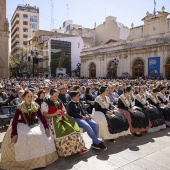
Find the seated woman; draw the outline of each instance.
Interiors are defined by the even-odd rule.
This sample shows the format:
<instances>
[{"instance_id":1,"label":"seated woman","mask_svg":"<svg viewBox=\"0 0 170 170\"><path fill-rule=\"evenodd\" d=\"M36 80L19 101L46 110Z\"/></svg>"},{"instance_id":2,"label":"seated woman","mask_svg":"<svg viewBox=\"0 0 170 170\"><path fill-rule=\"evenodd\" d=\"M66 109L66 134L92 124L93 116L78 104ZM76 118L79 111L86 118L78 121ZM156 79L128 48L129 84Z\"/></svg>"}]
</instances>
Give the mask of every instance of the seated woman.
<instances>
[{"instance_id":1,"label":"seated woman","mask_svg":"<svg viewBox=\"0 0 170 170\"><path fill-rule=\"evenodd\" d=\"M40 107L41 109L41 104L43 103L45 96L45 92L42 88L41 90L39 90L37 94L38 98L37 97L35 101Z\"/></svg>"},{"instance_id":2,"label":"seated woman","mask_svg":"<svg viewBox=\"0 0 170 170\"><path fill-rule=\"evenodd\" d=\"M139 107L141 110L141 111L145 113L145 115L147 115L152 124L152 127L146 132L154 132L158 131L163 128L164 128L164 122L165 124L164 118L162 112L161 112L153 105L151 105L152 101L150 101L151 96L152 94L148 95L150 96L150 98L148 98L149 102L147 102L147 97L146 99L145 93L145 89L144 87L140 87L139 89L139 93L140 94L136 95L135 102L135 106ZM153 93L155 93L155 90L153 90Z\"/></svg>"},{"instance_id":3,"label":"seated woman","mask_svg":"<svg viewBox=\"0 0 170 170\"><path fill-rule=\"evenodd\" d=\"M157 95L158 99L160 102L160 108L163 113L165 120L165 124L170 127L170 109L169 105L170 107L169 103L170 105L169 100L169 98L167 98L165 92L166 94L167 88L164 86L163 86L159 89L161 90Z\"/></svg>"},{"instance_id":4,"label":"seated woman","mask_svg":"<svg viewBox=\"0 0 170 170\"><path fill-rule=\"evenodd\" d=\"M129 134L130 133L129 128L129 126L126 118L121 114L115 110L113 110L109 97L107 97L109 90L106 86L102 86L100 89L100 95L96 97L95 102L95 112L93 112L92 117L92 118L98 123L99 129L98 137L102 138L103 140L107 139L105 140L115 139L121 136L124 136Z\"/></svg>"},{"instance_id":5,"label":"seated woman","mask_svg":"<svg viewBox=\"0 0 170 170\"><path fill-rule=\"evenodd\" d=\"M43 167L52 163L58 159L58 157L55 146L54 141L52 137L50 137L50 132L47 123L45 119L42 115L39 107L36 103L32 101L33 97L32 92L28 90L26 90L23 95L24 102L18 105L17 109L15 113L14 118L12 122L12 126L10 125L3 139L1 151L2 155L1 164L1 168L6 169L32 169L36 168ZM36 114L37 114L42 123L36 125L34 122Z\"/></svg>"},{"instance_id":6,"label":"seated woman","mask_svg":"<svg viewBox=\"0 0 170 170\"><path fill-rule=\"evenodd\" d=\"M85 95L86 103L90 105L87 109L86 109L89 114L92 114L92 111L94 107L94 105L95 101L94 103L95 98L91 95L92 91L90 87L87 87L85 93Z\"/></svg>"},{"instance_id":7,"label":"seated woman","mask_svg":"<svg viewBox=\"0 0 170 170\"><path fill-rule=\"evenodd\" d=\"M87 112L83 107L83 105L79 100L79 92L75 91L72 91L70 94L71 100L72 100L68 105L68 109L67 107L68 114L74 118L80 127L86 130L89 136L93 141L92 145L91 146L92 148L100 150L106 150L107 148L97 137L98 133L98 129L97 125L95 121L91 119Z\"/></svg>"},{"instance_id":8,"label":"seated woman","mask_svg":"<svg viewBox=\"0 0 170 170\"><path fill-rule=\"evenodd\" d=\"M118 111L124 115L127 119L130 127L130 132L135 136L142 136L141 132L147 131L152 125L148 118L143 112L138 110L138 109L133 108L132 109L130 96L132 92L131 86L127 86L124 91L124 95L123 93L119 98L118 103Z\"/></svg>"},{"instance_id":9,"label":"seated woman","mask_svg":"<svg viewBox=\"0 0 170 170\"><path fill-rule=\"evenodd\" d=\"M17 106L21 103L23 102L23 96L22 98L24 91L25 90L20 90L18 93L18 97L15 101L15 103Z\"/></svg>"},{"instance_id":10,"label":"seated woman","mask_svg":"<svg viewBox=\"0 0 170 170\"><path fill-rule=\"evenodd\" d=\"M41 108L43 114L46 119L48 119L48 123L53 133L57 150L59 156L65 156L65 157L75 153L79 153L82 154L88 151L89 150L85 148L85 144L81 135L79 131L80 131L79 127L73 118L67 115L66 116L66 111L63 105L58 100L59 93L57 89L56 90L55 88L50 90L50 98L47 99L42 103Z\"/></svg>"},{"instance_id":11,"label":"seated woman","mask_svg":"<svg viewBox=\"0 0 170 170\"><path fill-rule=\"evenodd\" d=\"M108 98L109 96L110 102L112 102L113 104L117 104L119 96L115 91L114 93L115 87L115 85L110 85L108 86L109 92L107 96Z\"/></svg>"}]
</instances>

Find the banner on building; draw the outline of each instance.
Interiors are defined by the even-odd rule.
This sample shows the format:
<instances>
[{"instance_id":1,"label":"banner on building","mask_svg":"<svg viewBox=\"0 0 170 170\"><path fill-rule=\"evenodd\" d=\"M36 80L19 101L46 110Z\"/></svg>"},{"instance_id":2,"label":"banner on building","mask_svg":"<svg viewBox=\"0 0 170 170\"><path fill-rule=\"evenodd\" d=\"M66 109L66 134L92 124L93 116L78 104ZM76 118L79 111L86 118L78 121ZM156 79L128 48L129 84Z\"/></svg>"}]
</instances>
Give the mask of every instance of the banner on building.
<instances>
[{"instance_id":1,"label":"banner on building","mask_svg":"<svg viewBox=\"0 0 170 170\"><path fill-rule=\"evenodd\" d=\"M148 76L152 75L156 75L160 74L160 57L149 57L148 60Z\"/></svg>"}]
</instances>

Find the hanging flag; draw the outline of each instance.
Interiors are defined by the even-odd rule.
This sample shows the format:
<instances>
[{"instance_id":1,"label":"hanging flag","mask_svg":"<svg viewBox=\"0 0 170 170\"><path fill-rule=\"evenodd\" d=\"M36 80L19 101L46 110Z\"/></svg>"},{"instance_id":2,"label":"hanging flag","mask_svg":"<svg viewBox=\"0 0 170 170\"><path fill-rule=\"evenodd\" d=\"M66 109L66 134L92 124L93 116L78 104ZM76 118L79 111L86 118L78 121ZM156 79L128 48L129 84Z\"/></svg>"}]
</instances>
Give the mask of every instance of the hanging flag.
<instances>
[{"instance_id":1,"label":"hanging flag","mask_svg":"<svg viewBox=\"0 0 170 170\"><path fill-rule=\"evenodd\" d=\"M156 1L154 0L154 7L156 7Z\"/></svg>"}]
</instances>

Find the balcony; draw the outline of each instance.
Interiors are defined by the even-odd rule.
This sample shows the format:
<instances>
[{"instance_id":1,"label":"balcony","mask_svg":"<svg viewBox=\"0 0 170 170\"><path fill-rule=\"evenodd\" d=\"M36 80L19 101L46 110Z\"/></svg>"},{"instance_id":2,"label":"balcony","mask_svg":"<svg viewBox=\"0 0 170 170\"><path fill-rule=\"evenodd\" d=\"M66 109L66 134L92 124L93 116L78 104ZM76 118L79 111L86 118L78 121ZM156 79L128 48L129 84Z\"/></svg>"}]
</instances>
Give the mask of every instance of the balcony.
<instances>
[{"instance_id":1,"label":"balcony","mask_svg":"<svg viewBox=\"0 0 170 170\"><path fill-rule=\"evenodd\" d=\"M19 42L19 38L18 37L16 38L12 41L11 46L12 46L17 42Z\"/></svg>"},{"instance_id":2,"label":"balcony","mask_svg":"<svg viewBox=\"0 0 170 170\"><path fill-rule=\"evenodd\" d=\"M19 31L19 28L14 29L16 30L12 30L11 35L11 37L15 37L16 33L17 35Z\"/></svg>"},{"instance_id":3,"label":"balcony","mask_svg":"<svg viewBox=\"0 0 170 170\"><path fill-rule=\"evenodd\" d=\"M11 54L15 53L18 49L19 50L20 45L19 44L15 45L17 46L11 47Z\"/></svg>"},{"instance_id":4,"label":"balcony","mask_svg":"<svg viewBox=\"0 0 170 170\"><path fill-rule=\"evenodd\" d=\"M19 25L19 18L13 23L15 24L11 24L11 29L15 29L13 28L17 25Z\"/></svg>"},{"instance_id":5,"label":"balcony","mask_svg":"<svg viewBox=\"0 0 170 170\"><path fill-rule=\"evenodd\" d=\"M43 60L49 60L49 57L47 56L43 56Z\"/></svg>"},{"instance_id":6,"label":"balcony","mask_svg":"<svg viewBox=\"0 0 170 170\"><path fill-rule=\"evenodd\" d=\"M11 25L14 25L12 24L16 21L14 20L19 20L19 14L16 14L15 19L14 17L11 21Z\"/></svg>"},{"instance_id":7,"label":"balcony","mask_svg":"<svg viewBox=\"0 0 170 170\"><path fill-rule=\"evenodd\" d=\"M19 42L15 42L17 43L12 43L14 44L10 47L13 48L11 49L18 48L20 47Z\"/></svg>"},{"instance_id":8,"label":"balcony","mask_svg":"<svg viewBox=\"0 0 170 170\"><path fill-rule=\"evenodd\" d=\"M14 29L19 28L19 24L20 23L16 24L10 29L12 30L16 30Z\"/></svg>"}]
</instances>

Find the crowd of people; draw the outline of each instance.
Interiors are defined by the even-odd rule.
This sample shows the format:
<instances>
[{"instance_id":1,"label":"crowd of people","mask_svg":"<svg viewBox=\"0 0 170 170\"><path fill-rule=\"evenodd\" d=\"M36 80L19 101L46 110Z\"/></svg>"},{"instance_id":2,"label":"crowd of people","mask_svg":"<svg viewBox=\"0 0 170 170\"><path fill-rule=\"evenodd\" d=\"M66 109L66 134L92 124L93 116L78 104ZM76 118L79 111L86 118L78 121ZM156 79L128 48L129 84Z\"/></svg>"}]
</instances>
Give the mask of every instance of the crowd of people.
<instances>
[{"instance_id":1,"label":"crowd of people","mask_svg":"<svg viewBox=\"0 0 170 170\"><path fill-rule=\"evenodd\" d=\"M0 104L1 114L7 114L1 110L5 106L10 106L15 105L16 109L13 110L14 116L10 123L3 140L1 150L1 168L6 169L32 169L46 166L54 162L61 156L65 157L76 153L81 154L88 152L82 134L80 133L81 129L85 130L92 141L91 148L103 151L108 150L104 143L104 140L114 141L119 137L131 134L135 137L140 137L146 132L150 133L158 131L170 126L170 81L166 80L157 81L155 80L145 80L141 78L133 80L131 79L125 79L121 80L117 79L73 79L59 79L53 80L47 79L43 80L39 79L25 80L10 79L0 81Z\"/></svg>"}]
</instances>

